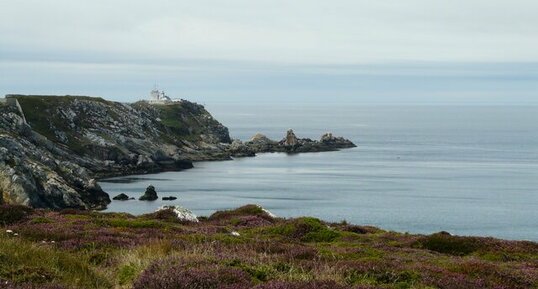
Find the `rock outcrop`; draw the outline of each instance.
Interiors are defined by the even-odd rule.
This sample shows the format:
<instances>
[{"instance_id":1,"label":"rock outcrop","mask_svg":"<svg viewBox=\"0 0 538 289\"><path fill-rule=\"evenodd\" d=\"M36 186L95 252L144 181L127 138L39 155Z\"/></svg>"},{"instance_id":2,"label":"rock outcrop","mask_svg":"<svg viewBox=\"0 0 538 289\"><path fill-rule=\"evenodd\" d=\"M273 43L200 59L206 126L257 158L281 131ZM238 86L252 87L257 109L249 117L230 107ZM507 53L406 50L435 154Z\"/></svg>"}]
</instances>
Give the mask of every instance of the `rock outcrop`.
<instances>
[{"instance_id":1,"label":"rock outcrop","mask_svg":"<svg viewBox=\"0 0 538 289\"><path fill-rule=\"evenodd\" d=\"M98 185L94 178L192 168L192 161L230 159L230 153L225 149L231 141L227 128L217 121L200 105L186 101L177 102L165 105L153 105L143 102L128 104L108 101L98 98L75 96L34 96L8 95L4 102L0 102L0 203L22 204L34 207L96 209L105 208L110 201L109 196Z\"/></svg>"},{"instance_id":2,"label":"rock outcrop","mask_svg":"<svg viewBox=\"0 0 538 289\"><path fill-rule=\"evenodd\" d=\"M130 199L129 196L123 193L119 194L117 196L113 197L113 200L125 201Z\"/></svg>"},{"instance_id":3,"label":"rock outcrop","mask_svg":"<svg viewBox=\"0 0 538 289\"><path fill-rule=\"evenodd\" d=\"M178 206L163 206L156 210L156 212L163 211L169 211L173 213L179 221L184 222L191 222L195 223L199 222L199 221L196 215L191 211L185 208Z\"/></svg>"},{"instance_id":4,"label":"rock outcrop","mask_svg":"<svg viewBox=\"0 0 538 289\"><path fill-rule=\"evenodd\" d=\"M158 196L154 186L150 185L146 188L146 189L145 193L139 199L139 200L144 201L153 201L158 199Z\"/></svg>"},{"instance_id":5,"label":"rock outcrop","mask_svg":"<svg viewBox=\"0 0 538 289\"><path fill-rule=\"evenodd\" d=\"M185 169L191 168L194 161L218 160L249 156L264 152L282 152L293 153L335 150L355 146L351 141L325 134L319 141L299 138L290 130L282 141L274 141L259 133L244 143L238 140L232 142L227 128L212 117L202 105L183 100L166 104L152 104L142 101L130 104L109 101L99 98L80 96L38 96L8 95L0 105L0 203L29 205L33 207L52 208L104 209L111 199L97 184L97 178Z\"/></svg>"},{"instance_id":6,"label":"rock outcrop","mask_svg":"<svg viewBox=\"0 0 538 289\"><path fill-rule=\"evenodd\" d=\"M333 151L345 148L351 148L357 146L349 140L342 137L336 137L329 133L322 135L319 141L308 139L310 138L298 138L291 128L287 132L285 137L280 141L275 141L268 138L264 135L258 133L245 143L237 144L233 151L247 151L255 153L272 152L300 153L313 152Z\"/></svg>"},{"instance_id":7,"label":"rock outcrop","mask_svg":"<svg viewBox=\"0 0 538 289\"><path fill-rule=\"evenodd\" d=\"M287 132L282 144L289 147L298 145L299 141L296 136L292 129L289 129Z\"/></svg>"}]
</instances>

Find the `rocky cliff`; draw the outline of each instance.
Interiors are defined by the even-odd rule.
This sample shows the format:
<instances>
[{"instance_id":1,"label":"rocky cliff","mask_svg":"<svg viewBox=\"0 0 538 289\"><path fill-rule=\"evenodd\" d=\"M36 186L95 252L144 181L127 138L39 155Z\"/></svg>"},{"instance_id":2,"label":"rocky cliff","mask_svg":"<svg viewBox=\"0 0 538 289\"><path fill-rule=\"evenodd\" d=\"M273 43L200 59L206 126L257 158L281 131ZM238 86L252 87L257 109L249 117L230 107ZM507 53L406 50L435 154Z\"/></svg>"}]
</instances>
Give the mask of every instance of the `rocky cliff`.
<instances>
[{"instance_id":1,"label":"rocky cliff","mask_svg":"<svg viewBox=\"0 0 538 289\"><path fill-rule=\"evenodd\" d=\"M231 141L228 129L212 117L204 107L198 104L186 101L163 104L150 104L143 101L131 104L108 101L103 99L81 96L40 96L8 95L0 104L0 203L23 204L35 207L96 209L103 208L110 202L109 196L100 188L95 179L101 177L192 168L192 161L211 160L224 160L233 157L252 156L260 152L284 152L291 153L325 151L356 146L351 141L325 134L319 141L297 138L291 129L282 141L274 141L258 134L245 143L238 140Z\"/></svg>"},{"instance_id":2,"label":"rocky cliff","mask_svg":"<svg viewBox=\"0 0 538 289\"><path fill-rule=\"evenodd\" d=\"M185 101L164 105L151 105L145 102L129 104L108 101L98 98L75 96L37 96L7 95L4 103L0 103L0 185L1 195L0 202L24 204L37 207L63 208L67 207L86 208L101 208L110 202L108 195L104 193L95 181L95 177L185 169L192 167L192 161L226 159L231 156L225 149L230 140L227 128L214 119L201 105Z\"/></svg>"}]
</instances>

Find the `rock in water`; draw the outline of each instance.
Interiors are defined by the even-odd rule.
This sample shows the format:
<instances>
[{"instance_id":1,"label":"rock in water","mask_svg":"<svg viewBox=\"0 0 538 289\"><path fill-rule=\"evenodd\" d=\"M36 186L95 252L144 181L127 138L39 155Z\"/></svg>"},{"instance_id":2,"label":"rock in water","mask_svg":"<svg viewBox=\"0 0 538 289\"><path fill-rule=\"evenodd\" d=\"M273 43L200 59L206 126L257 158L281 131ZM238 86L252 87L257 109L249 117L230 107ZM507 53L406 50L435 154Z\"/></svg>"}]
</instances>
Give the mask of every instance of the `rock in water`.
<instances>
[{"instance_id":1,"label":"rock in water","mask_svg":"<svg viewBox=\"0 0 538 289\"><path fill-rule=\"evenodd\" d=\"M298 144L298 140L292 129L289 129L287 132L284 143L285 146L295 146Z\"/></svg>"},{"instance_id":2,"label":"rock in water","mask_svg":"<svg viewBox=\"0 0 538 289\"><path fill-rule=\"evenodd\" d=\"M170 196L168 197L163 197L162 200L169 201L176 200L177 198L178 197Z\"/></svg>"},{"instance_id":3,"label":"rock in water","mask_svg":"<svg viewBox=\"0 0 538 289\"><path fill-rule=\"evenodd\" d=\"M185 208L178 206L163 206L158 209L157 210L156 212L163 210L169 210L173 212L180 221L195 222L199 222L196 215L191 211Z\"/></svg>"},{"instance_id":4,"label":"rock in water","mask_svg":"<svg viewBox=\"0 0 538 289\"><path fill-rule=\"evenodd\" d=\"M154 186L150 185L149 185L146 190L143 196L140 197L139 200L148 201L153 201L158 199L157 193Z\"/></svg>"},{"instance_id":5,"label":"rock in water","mask_svg":"<svg viewBox=\"0 0 538 289\"><path fill-rule=\"evenodd\" d=\"M230 145L229 150L232 156L237 157L248 157L255 156L255 154L253 150L238 139L234 139Z\"/></svg>"},{"instance_id":6,"label":"rock in water","mask_svg":"<svg viewBox=\"0 0 538 289\"><path fill-rule=\"evenodd\" d=\"M129 196L125 195L127 194L122 193L118 195L113 198L113 200L118 200L122 201L129 200Z\"/></svg>"}]
</instances>

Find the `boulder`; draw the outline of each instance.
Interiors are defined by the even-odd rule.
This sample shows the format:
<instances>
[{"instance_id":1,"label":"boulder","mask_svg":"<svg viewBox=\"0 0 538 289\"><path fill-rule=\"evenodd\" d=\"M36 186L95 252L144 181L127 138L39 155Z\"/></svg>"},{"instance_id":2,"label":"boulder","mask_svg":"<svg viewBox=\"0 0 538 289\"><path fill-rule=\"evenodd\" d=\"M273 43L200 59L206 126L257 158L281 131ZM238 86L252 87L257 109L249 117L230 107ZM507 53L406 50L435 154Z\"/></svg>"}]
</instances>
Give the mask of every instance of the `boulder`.
<instances>
[{"instance_id":1,"label":"boulder","mask_svg":"<svg viewBox=\"0 0 538 289\"><path fill-rule=\"evenodd\" d=\"M277 142L270 139L266 136L262 134L258 133L257 133L248 141L244 143L249 149L255 153L258 152L275 152L275 149L278 143Z\"/></svg>"},{"instance_id":2,"label":"boulder","mask_svg":"<svg viewBox=\"0 0 538 289\"><path fill-rule=\"evenodd\" d=\"M114 197L113 196L113 200L116 200L125 201L130 199L129 196L123 193L122 193L118 195Z\"/></svg>"},{"instance_id":3,"label":"boulder","mask_svg":"<svg viewBox=\"0 0 538 289\"><path fill-rule=\"evenodd\" d=\"M228 149L230 153L233 157L250 157L255 156L255 152L248 146L246 145L241 141L235 138L229 146Z\"/></svg>"},{"instance_id":4,"label":"boulder","mask_svg":"<svg viewBox=\"0 0 538 289\"><path fill-rule=\"evenodd\" d=\"M139 200L148 201L153 201L158 199L157 193L154 186L150 185L149 185L146 190L143 196L140 197Z\"/></svg>"},{"instance_id":5,"label":"boulder","mask_svg":"<svg viewBox=\"0 0 538 289\"><path fill-rule=\"evenodd\" d=\"M168 210L173 212L176 216L178 220L188 222L199 222L199 221L196 215L191 211L185 208L178 206L163 206L156 210L156 212L164 210Z\"/></svg>"}]
</instances>

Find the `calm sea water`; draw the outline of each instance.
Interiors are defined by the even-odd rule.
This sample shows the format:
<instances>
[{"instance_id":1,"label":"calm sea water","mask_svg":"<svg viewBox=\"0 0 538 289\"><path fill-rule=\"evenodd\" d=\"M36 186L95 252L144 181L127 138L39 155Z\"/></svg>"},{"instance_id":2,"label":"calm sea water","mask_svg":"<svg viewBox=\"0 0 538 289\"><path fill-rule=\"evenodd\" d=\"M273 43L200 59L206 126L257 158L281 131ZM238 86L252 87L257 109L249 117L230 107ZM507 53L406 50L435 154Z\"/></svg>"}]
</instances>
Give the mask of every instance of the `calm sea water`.
<instances>
[{"instance_id":1,"label":"calm sea water","mask_svg":"<svg viewBox=\"0 0 538 289\"><path fill-rule=\"evenodd\" d=\"M333 152L294 155L278 154L262 154L254 158L246 158L229 161L196 163L193 170L116 178L101 182L102 188L113 196L122 192L134 197L140 196L147 185L154 184L160 196L177 196L179 200L172 202L142 202L138 201L114 202L109 206L109 211L121 211L138 214L152 211L164 204L178 204L190 209L199 215L208 215L216 210L227 209L250 203L259 204L280 216L287 217L308 215L332 221L346 220L358 224L369 224L392 230L415 233L430 233L443 230L462 235L494 236L499 238L538 240L538 106L522 107L489 106L397 106L297 107L209 106L209 110L223 123L228 126L233 137L246 140L259 131L272 138L281 139L288 128L293 128L299 137L317 138L327 131L350 138L357 144L357 148Z\"/></svg>"}]
</instances>

